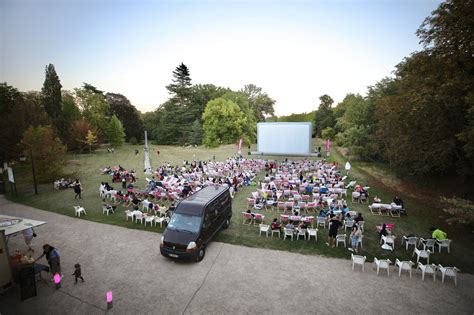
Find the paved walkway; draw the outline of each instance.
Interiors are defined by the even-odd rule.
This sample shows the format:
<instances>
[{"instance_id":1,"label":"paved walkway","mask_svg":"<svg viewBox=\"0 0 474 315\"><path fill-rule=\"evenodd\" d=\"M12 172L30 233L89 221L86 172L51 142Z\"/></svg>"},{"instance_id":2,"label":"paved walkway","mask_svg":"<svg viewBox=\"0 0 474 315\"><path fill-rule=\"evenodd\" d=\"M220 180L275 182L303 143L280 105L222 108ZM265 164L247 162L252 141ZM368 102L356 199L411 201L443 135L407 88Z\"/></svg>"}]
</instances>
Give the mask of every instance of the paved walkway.
<instances>
[{"instance_id":1,"label":"paved walkway","mask_svg":"<svg viewBox=\"0 0 474 315\"><path fill-rule=\"evenodd\" d=\"M95 223L56 214L9 202L0 195L0 213L46 221L46 225L38 228L34 246L38 256L41 252L42 243L49 243L59 248L62 255L62 266L65 276L61 290L55 290L51 283L38 283L38 296L21 302L18 290L12 290L0 297L0 314L100 314L106 312L105 292L112 289L114 297L114 307L108 312L120 314L249 313L303 313L336 314L353 312L373 314L384 313L431 313L473 314L474 308L474 275L459 274L457 287L450 281L442 285L440 281L422 280L419 275L411 279L405 274L400 278L396 275L378 277L368 263L364 274L359 271L352 272L349 261L270 250L243 247L214 242L209 246L205 259L200 263L182 263L163 258L159 253L159 234ZM81 263L85 282L74 285L72 273L76 262ZM19 236L11 239L9 245L12 252L18 248L25 249L23 238Z\"/></svg>"}]
</instances>

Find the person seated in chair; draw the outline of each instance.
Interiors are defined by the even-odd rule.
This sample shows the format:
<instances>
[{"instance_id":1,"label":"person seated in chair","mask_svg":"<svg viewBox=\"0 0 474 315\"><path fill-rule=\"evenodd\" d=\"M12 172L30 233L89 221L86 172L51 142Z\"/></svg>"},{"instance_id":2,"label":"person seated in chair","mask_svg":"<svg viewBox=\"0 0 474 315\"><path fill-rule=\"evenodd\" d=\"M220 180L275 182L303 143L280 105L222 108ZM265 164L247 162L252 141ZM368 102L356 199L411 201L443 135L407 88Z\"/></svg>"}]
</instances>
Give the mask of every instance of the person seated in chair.
<instances>
[{"instance_id":1,"label":"person seated in chair","mask_svg":"<svg viewBox=\"0 0 474 315\"><path fill-rule=\"evenodd\" d=\"M403 201L400 197L396 196L394 197L392 202L396 204L397 205L402 207L402 209L404 209L404 205Z\"/></svg>"},{"instance_id":2,"label":"person seated in chair","mask_svg":"<svg viewBox=\"0 0 474 315\"><path fill-rule=\"evenodd\" d=\"M362 218L362 213L359 212L357 218L356 216L355 221L356 223L363 222L364 220L363 216Z\"/></svg>"},{"instance_id":3,"label":"person seated in chair","mask_svg":"<svg viewBox=\"0 0 474 315\"><path fill-rule=\"evenodd\" d=\"M274 230L280 230L281 232L281 225L278 221L277 218L274 218L271 225L271 229Z\"/></svg>"},{"instance_id":4,"label":"person seated in chair","mask_svg":"<svg viewBox=\"0 0 474 315\"><path fill-rule=\"evenodd\" d=\"M383 238L381 237L383 236L387 236L388 234L387 228L385 222L382 226L382 228L379 233L379 239Z\"/></svg>"},{"instance_id":5,"label":"person seated in chair","mask_svg":"<svg viewBox=\"0 0 474 315\"><path fill-rule=\"evenodd\" d=\"M439 241L446 240L447 238L447 233L443 231L438 228L434 227L431 227L430 230L432 233L432 234L431 238Z\"/></svg>"},{"instance_id":6,"label":"person seated in chair","mask_svg":"<svg viewBox=\"0 0 474 315\"><path fill-rule=\"evenodd\" d=\"M293 221L290 220L285 227L286 229L290 229L293 230L294 228Z\"/></svg>"},{"instance_id":7,"label":"person seated in chair","mask_svg":"<svg viewBox=\"0 0 474 315\"><path fill-rule=\"evenodd\" d=\"M114 211L115 213L115 211L117 207L116 205L110 205L107 203L106 203L105 199L101 200L103 201L103 206L107 208L105 209L111 209L113 213Z\"/></svg>"},{"instance_id":8,"label":"person seated in chair","mask_svg":"<svg viewBox=\"0 0 474 315\"><path fill-rule=\"evenodd\" d=\"M308 227L307 223L305 221L301 221L299 225L299 229L307 229Z\"/></svg>"}]
</instances>

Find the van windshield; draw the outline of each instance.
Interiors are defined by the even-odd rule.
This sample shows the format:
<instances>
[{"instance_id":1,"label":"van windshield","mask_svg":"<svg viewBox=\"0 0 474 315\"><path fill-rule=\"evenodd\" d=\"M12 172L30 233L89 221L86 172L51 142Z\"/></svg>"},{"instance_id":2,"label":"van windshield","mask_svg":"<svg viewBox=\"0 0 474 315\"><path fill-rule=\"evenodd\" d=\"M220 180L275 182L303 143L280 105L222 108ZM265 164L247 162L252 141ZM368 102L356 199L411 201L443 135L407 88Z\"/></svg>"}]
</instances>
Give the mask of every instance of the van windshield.
<instances>
[{"instance_id":1,"label":"van windshield","mask_svg":"<svg viewBox=\"0 0 474 315\"><path fill-rule=\"evenodd\" d=\"M174 229L180 231L185 231L195 233L199 233L202 218L198 216L193 216L184 214L174 213L172 216L170 221L168 225L168 228Z\"/></svg>"}]
</instances>

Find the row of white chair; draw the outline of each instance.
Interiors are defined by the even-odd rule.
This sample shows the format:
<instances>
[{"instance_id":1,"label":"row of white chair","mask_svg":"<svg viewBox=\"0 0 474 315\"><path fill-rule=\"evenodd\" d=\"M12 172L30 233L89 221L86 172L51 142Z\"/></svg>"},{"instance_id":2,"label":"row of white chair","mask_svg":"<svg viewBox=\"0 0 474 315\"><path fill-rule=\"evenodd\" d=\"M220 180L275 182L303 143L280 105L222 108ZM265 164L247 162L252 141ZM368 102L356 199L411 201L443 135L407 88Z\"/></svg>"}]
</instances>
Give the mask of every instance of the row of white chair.
<instances>
[{"instance_id":1,"label":"row of white chair","mask_svg":"<svg viewBox=\"0 0 474 315\"><path fill-rule=\"evenodd\" d=\"M416 271L420 270L422 274L422 280L424 281L425 274L433 275L433 280L436 281L436 273L441 272L442 282L443 284L445 277L450 277L454 279L455 286L457 283L457 272L461 270L455 267L443 267L442 265L428 264L425 265L419 262L418 262L417 266ZM412 278L413 265L414 267L415 263L411 261L401 261L397 258L395 261L395 270L399 269L397 270L400 278L402 271L406 271ZM375 267L378 276L381 268L387 270L387 274L389 277L390 267L392 261L388 259L380 259L374 258L374 269ZM355 255L351 254L352 268L353 271L355 265L359 265L362 267L362 271L365 272L365 268L364 267L366 259L366 256Z\"/></svg>"}]
</instances>

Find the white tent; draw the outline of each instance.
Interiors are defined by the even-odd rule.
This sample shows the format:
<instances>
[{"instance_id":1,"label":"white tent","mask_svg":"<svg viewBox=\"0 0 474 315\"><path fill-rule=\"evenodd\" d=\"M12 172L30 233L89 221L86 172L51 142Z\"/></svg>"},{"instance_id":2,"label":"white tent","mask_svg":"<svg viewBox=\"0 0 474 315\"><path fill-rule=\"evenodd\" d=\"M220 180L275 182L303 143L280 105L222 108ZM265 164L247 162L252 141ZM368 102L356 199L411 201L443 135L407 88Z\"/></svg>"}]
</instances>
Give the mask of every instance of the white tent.
<instances>
[{"instance_id":1,"label":"white tent","mask_svg":"<svg viewBox=\"0 0 474 315\"><path fill-rule=\"evenodd\" d=\"M46 223L46 222L22 218L3 215L0 215L0 287L7 285L12 282L10 263L10 259L8 250L7 246L8 238L22 232L24 230L42 225Z\"/></svg>"}]
</instances>

